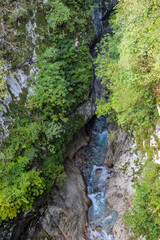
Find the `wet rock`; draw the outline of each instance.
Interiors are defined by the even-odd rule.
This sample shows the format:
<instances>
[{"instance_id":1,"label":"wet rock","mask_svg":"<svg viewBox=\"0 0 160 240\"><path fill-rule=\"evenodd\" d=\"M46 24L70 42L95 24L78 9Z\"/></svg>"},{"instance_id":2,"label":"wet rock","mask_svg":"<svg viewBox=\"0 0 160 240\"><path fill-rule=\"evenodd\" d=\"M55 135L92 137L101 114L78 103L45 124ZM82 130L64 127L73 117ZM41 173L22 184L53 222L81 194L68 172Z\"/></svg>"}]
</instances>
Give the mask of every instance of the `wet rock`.
<instances>
[{"instance_id":1,"label":"wet rock","mask_svg":"<svg viewBox=\"0 0 160 240\"><path fill-rule=\"evenodd\" d=\"M102 173L102 169L97 169L96 172L96 174L101 174Z\"/></svg>"},{"instance_id":2,"label":"wet rock","mask_svg":"<svg viewBox=\"0 0 160 240\"><path fill-rule=\"evenodd\" d=\"M113 158L107 159L106 157L106 164L109 168L113 168L114 164L113 162Z\"/></svg>"},{"instance_id":3,"label":"wet rock","mask_svg":"<svg viewBox=\"0 0 160 240\"><path fill-rule=\"evenodd\" d=\"M94 229L99 232L100 231L102 231L102 227L100 226L98 226Z\"/></svg>"},{"instance_id":4,"label":"wet rock","mask_svg":"<svg viewBox=\"0 0 160 240\"><path fill-rule=\"evenodd\" d=\"M94 122L88 130L91 140L89 144L86 148L80 150L79 154L83 154L87 161L88 168L82 172L86 181L88 192L88 196L92 202L92 206L88 210L88 226L86 235L88 239L99 239L104 239L104 235L106 240L110 237L114 238L111 233L114 223L115 223L116 213L113 209L110 209L107 201L105 197L105 193L107 185L106 182L109 177L111 173L105 165L104 167L104 160L107 148L107 125L105 117L101 117L100 119L94 119Z\"/></svg>"},{"instance_id":5,"label":"wet rock","mask_svg":"<svg viewBox=\"0 0 160 240\"><path fill-rule=\"evenodd\" d=\"M83 129L75 138L68 147L65 158L65 164L64 164L67 177L65 182L60 189L53 188L50 194L49 201L40 202L40 205L35 206L35 212L31 211L20 216L20 217L8 224L4 224L0 229L0 240L28 240L32 239L42 232L49 234L53 239L62 240L66 239L79 240L86 239L84 235L85 229L87 222L86 213L88 208L91 204L91 202L86 195L86 188L81 174L74 162L75 153L81 148L87 145L89 141L89 139ZM98 4L101 7L96 9L97 15L94 13L97 22L96 31L96 36L91 47L92 58L96 57L96 51L93 50L93 46L99 41L102 34L110 31L111 30L108 26L108 11L111 11L116 1L113 0L107 1L108 5L105 5L104 1L97 0ZM93 90L88 97L88 100L77 108L74 114L80 114L84 116L85 122L89 121L95 113L96 106L95 105L95 100L103 95L104 86L101 85L101 80L94 75ZM25 62L26 66L29 65L30 69L27 74L22 70L20 66L14 74L14 78L8 79L8 86L10 91L16 100L19 100L24 88L27 86L26 82L32 73L38 71L29 62ZM32 34L31 28L35 28L30 21L26 26L29 34ZM13 99L12 99L9 94L5 104L6 108ZM2 124L2 126L5 126L6 119L0 116ZM7 128L4 128L4 133L2 137L2 141L7 134ZM35 52L33 52L33 58L31 63L35 61ZM31 39L35 42L34 35ZM81 168L81 162L77 160ZM28 88L28 92L32 91ZM106 28L104 25L105 22ZM46 0L44 0L45 4ZM82 162L86 160L82 160Z\"/></svg>"}]
</instances>

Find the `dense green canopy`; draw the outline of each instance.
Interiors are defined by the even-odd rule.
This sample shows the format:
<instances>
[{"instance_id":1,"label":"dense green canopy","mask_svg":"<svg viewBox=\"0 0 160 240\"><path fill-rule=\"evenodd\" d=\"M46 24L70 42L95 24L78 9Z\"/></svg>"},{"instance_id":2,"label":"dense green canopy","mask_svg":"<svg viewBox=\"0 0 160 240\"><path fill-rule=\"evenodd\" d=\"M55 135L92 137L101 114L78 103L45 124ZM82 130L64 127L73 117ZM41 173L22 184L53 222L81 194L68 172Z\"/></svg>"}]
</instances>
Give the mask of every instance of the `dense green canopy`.
<instances>
[{"instance_id":1,"label":"dense green canopy","mask_svg":"<svg viewBox=\"0 0 160 240\"><path fill-rule=\"evenodd\" d=\"M159 117L157 107L160 103L160 2L155 0L121 0L117 6L111 18L110 22L113 28L113 36L109 35L104 38L101 44L101 51L98 57L98 74L107 88L106 96L98 101L98 106L97 113L100 115L108 113L110 118L116 120L120 126L128 130L134 130L134 135L136 139L138 150L139 148L146 157L147 154L147 160L142 170L142 176L135 184L136 194L133 200L133 210L126 213L125 218L127 224L130 225L133 232L133 239L137 239L141 236L145 236L145 239L152 240L158 240L160 235L160 188L159 171L160 167L154 163L154 156L158 155L158 150L160 145L160 141L155 132L155 128L158 123ZM155 146L150 145L150 138L152 134L156 142Z\"/></svg>"},{"instance_id":2,"label":"dense green canopy","mask_svg":"<svg viewBox=\"0 0 160 240\"><path fill-rule=\"evenodd\" d=\"M2 56L11 63L11 68L15 69L22 65L23 66L28 58L36 51L37 59L34 67L38 69L38 73L31 78L29 83L32 87L32 94L27 98L28 90L24 88L19 101L15 100L10 105L10 110L5 114L13 120L9 127L9 135L5 140L1 147L0 164L0 219L5 220L15 218L19 212L31 209L37 196L41 195L45 191L49 191L52 185L60 185L65 178L63 166L63 157L67 146L72 139L74 135L84 124L84 116L80 115L72 114L78 105L82 103L88 98L92 85L92 63L89 52L89 46L91 34L91 0L84 0L76 1L72 0L49 0L45 4L41 1L32 0L20 2L14 1L4 1L1 7L4 14L1 16L8 33L3 44ZM5 70L0 61L0 89L1 97L3 97L5 92L5 84L3 78L5 74ZM34 22L36 38L34 42L27 31L26 25L29 21Z\"/></svg>"},{"instance_id":3,"label":"dense green canopy","mask_svg":"<svg viewBox=\"0 0 160 240\"><path fill-rule=\"evenodd\" d=\"M160 100L159 95L160 71L160 28L159 30L160 22L160 7L158 2L150 0L144 1L142 0L138 1L134 0L126 1L121 0L118 5L110 21L113 27L113 36L108 36L103 40L101 53L98 58L99 67L98 69L98 73L102 78L104 84L106 85L110 95L108 102L104 104L104 99L102 104L99 103L98 114L100 115L105 112L116 113L116 117L119 124L124 125L143 127L150 126L157 117L157 104Z\"/></svg>"}]
</instances>

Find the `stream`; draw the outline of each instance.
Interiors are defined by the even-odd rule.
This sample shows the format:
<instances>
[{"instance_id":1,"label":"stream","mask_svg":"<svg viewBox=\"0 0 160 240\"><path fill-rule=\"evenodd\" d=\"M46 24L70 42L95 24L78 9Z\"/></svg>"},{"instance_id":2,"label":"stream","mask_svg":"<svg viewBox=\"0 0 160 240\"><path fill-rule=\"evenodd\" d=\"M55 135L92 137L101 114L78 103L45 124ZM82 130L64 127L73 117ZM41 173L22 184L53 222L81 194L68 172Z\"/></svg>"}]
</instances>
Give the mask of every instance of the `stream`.
<instances>
[{"instance_id":1,"label":"stream","mask_svg":"<svg viewBox=\"0 0 160 240\"><path fill-rule=\"evenodd\" d=\"M104 161L106 153L107 147L107 135L108 137L107 125L105 117L101 117L100 119L95 119L92 124L89 128L89 134L91 139L89 144L86 148L82 149L80 154L85 158L86 164L84 169L83 167L83 175L87 185L88 198L91 200L92 204L88 211L88 226L86 236L88 240L113 240L114 238L112 231L114 225L117 217L117 213L112 209L111 209L105 196L106 191L109 181L113 174L113 170L104 165Z\"/></svg>"},{"instance_id":2,"label":"stream","mask_svg":"<svg viewBox=\"0 0 160 240\"><path fill-rule=\"evenodd\" d=\"M88 208L88 226L86 232L86 236L88 240L114 240L112 230L118 216L117 212L112 209L109 205L107 200L105 196L107 188L109 184L110 179L113 175L113 169L107 167L104 163L105 158L107 149L108 141L108 125L105 117L102 117L98 119L95 118L90 124L88 128L88 133L90 136L90 141L89 145L85 148L81 149L81 154L85 160L85 166L82 171L87 187L87 193L88 197L91 201L92 205ZM116 3L116 0L105 1L99 0L95 0L96 4L93 13L93 18L95 34L95 38L97 42L102 38L104 33L110 33L111 29L108 23L108 19L109 15ZM103 93L103 87L101 84L101 80L95 76L94 86L95 96L96 98L100 98ZM95 48L93 48L91 52L92 58L96 60L97 54Z\"/></svg>"}]
</instances>

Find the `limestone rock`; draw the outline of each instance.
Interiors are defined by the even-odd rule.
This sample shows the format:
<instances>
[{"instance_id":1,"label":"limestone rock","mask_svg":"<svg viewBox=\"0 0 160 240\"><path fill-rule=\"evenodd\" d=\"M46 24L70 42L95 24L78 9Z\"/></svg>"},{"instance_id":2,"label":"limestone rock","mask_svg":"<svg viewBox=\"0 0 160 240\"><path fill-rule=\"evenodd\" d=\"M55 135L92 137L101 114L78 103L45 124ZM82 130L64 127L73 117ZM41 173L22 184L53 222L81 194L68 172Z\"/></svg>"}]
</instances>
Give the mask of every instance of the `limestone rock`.
<instances>
[{"instance_id":1,"label":"limestone rock","mask_svg":"<svg viewBox=\"0 0 160 240\"><path fill-rule=\"evenodd\" d=\"M85 131L83 127L74 138L71 143L72 144L69 144L67 151L65 155L65 159L67 157L71 160L73 158L74 154L78 152L79 149L88 145L90 139L89 136L87 136Z\"/></svg>"},{"instance_id":2,"label":"limestone rock","mask_svg":"<svg viewBox=\"0 0 160 240\"><path fill-rule=\"evenodd\" d=\"M134 142L134 139L130 139L126 132L122 132L115 124L109 124L109 135L112 136L108 146L105 162L109 167L114 165L114 174L110 181L108 189L106 193L106 197L111 207L117 211L118 217L115 225L113 229L114 237L115 240L129 240L131 235L123 220L123 215L127 209L131 207L132 202L131 199L135 192L135 191L132 187L133 182L133 178L140 167L136 165L136 161L140 156L142 159L140 152L135 153L136 146Z\"/></svg>"},{"instance_id":3,"label":"limestone rock","mask_svg":"<svg viewBox=\"0 0 160 240\"><path fill-rule=\"evenodd\" d=\"M86 214L88 207L86 202L86 198L85 191L86 193L85 185L80 172L71 161L67 160L66 159L65 166L67 177L65 182L59 191L53 191L51 194L51 201L46 210L42 223L43 228L50 236L54 237L58 240L64 239L71 240L81 240L85 239L84 236L85 227L87 220Z\"/></svg>"},{"instance_id":4,"label":"limestone rock","mask_svg":"<svg viewBox=\"0 0 160 240\"><path fill-rule=\"evenodd\" d=\"M87 223L87 214L88 206L90 202L86 194L86 187L81 173L75 163L73 157L80 148L85 146L88 144L89 138L84 129L83 128L73 140L68 147L68 149L64 163L64 166L66 174L66 180L60 188L55 188L55 185L53 188L48 199L41 201L35 207L35 211L30 211L20 215L19 217L9 223L4 224L0 229L0 240L30 240L40 236L42 232L46 233L54 239L61 240L81 240L85 239L84 237L85 227Z\"/></svg>"}]
</instances>

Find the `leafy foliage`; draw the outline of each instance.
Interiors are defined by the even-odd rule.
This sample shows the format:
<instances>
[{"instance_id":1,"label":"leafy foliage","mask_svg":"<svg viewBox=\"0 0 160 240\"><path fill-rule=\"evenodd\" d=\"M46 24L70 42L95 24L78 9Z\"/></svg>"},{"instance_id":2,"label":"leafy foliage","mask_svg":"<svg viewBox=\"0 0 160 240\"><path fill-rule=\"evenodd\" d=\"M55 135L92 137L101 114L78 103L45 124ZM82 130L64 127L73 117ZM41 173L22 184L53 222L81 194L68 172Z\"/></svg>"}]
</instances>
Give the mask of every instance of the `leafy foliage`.
<instances>
[{"instance_id":1,"label":"leafy foliage","mask_svg":"<svg viewBox=\"0 0 160 240\"><path fill-rule=\"evenodd\" d=\"M0 60L0 99L2 99L6 97L7 96L6 92L6 88L5 77L7 76L8 70L6 66L5 67L5 63L4 60Z\"/></svg>"},{"instance_id":2,"label":"leafy foliage","mask_svg":"<svg viewBox=\"0 0 160 240\"><path fill-rule=\"evenodd\" d=\"M88 26L91 18L90 0L82 0L78 2L73 0L68 1L62 0L58 0L54 1L50 0L42 7L45 26L42 31L42 40L37 48L37 62L35 66L38 68L38 74L31 79L31 84L33 87L33 92L30 96L27 102L27 112L26 108L26 92L23 93L25 97L18 102L9 104L11 111L7 115L12 117L13 123L9 130L9 136L1 147L3 153L0 157L0 178L1 182L0 191L0 216L2 220L13 219L19 212L29 210L37 197L50 190L52 185L59 185L64 181L65 177L62 161L68 144L72 139L74 135L84 124L84 117L79 115L73 114L68 120L68 117L76 108L80 104L87 99L91 89L92 77L92 65L89 53L89 38L90 30ZM22 19L27 21L27 17L34 15L27 1L17 6L13 0L13 2L14 10L8 16L4 14L4 20L11 26L17 27L19 21L21 26ZM17 52L13 54L16 60L11 63L17 65L21 47ZM25 36L23 48L28 43ZM7 52L3 57L8 57L8 49L6 46ZM15 47L17 43L14 37L13 43ZM30 52L34 49L32 41ZM24 35L26 30L21 29ZM7 9L3 6L5 13ZM39 25L40 28L44 25Z\"/></svg>"},{"instance_id":3,"label":"leafy foliage","mask_svg":"<svg viewBox=\"0 0 160 240\"><path fill-rule=\"evenodd\" d=\"M153 163L148 163L144 166L142 178L138 181L139 182L133 186L136 188L136 194L134 197L133 202L134 206L131 212L128 210L125 214L125 220L127 224L131 226L132 230L134 230L134 236L137 238L141 236L145 237L146 239L147 240L153 240L158 239L160 231L160 189L159 168Z\"/></svg>"},{"instance_id":4,"label":"leafy foliage","mask_svg":"<svg viewBox=\"0 0 160 240\"><path fill-rule=\"evenodd\" d=\"M34 201L36 197L42 194L44 190L49 188L44 178L46 172L50 170L50 186L53 182L59 184L64 178L63 167L59 164L54 162L53 157L53 153L50 157L50 165L43 168L44 173L38 170L41 166L43 158L47 157L47 148L45 148L45 143L49 149L50 146L46 139L45 130L42 125L40 121L31 123L30 122L28 117L24 117L16 121L10 130L10 136L6 140L2 149L4 154L1 154L0 173L1 182L0 193L0 215L3 220L8 218L12 218L17 216L20 211L25 211L31 208ZM50 131L48 127L46 134ZM52 136L49 134L49 138ZM44 136L42 137L43 132Z\"/></svg>"},{"instance_id":5,"label":"leafy foliage","mask_svg":"<svg viewBox=\"0 0 160 240\"><path fill-rule=\"evenodd\" d=\"M27 14L28 16L28 12L29 8L28 6L25 2L21 2L23 3L20 3L18 7L16 5L16 7L12 12L9 17L9 23L15 22L19 19L23 17L24 18Z\"/></svg>"},{"instance_id":6,"label":"leafy foliage","mask_svg":"<svg viewBox=\"0 0 160 240\"><path fill-rule=\"evenodd\" d=\"M78 50L74 45L74 41L69 39L64 39L59 42L57 48L53 47L46 50L42 56L40 56L38 66L40 70L36 81L37 83L35 87L33 95L31 96L31 100L30 104L34 108L38 108L42 107L42 113L46 116L50 116L53 120L57 121L58 119L65 120L64 115L69 111L73 111L77 105L87 99L88 95L91 85L92 74L91 67L89 60L89 56L86 47L81 47L80 46ZM77 90L77 85L79 87Z\"/></svg>"},{"instance_id":7,"label":"leafy foliage","mask_svg":"<svg viewBox=\"0 0 160 240\"><path fill-rule=\"evenodd\" d=\"M156 107L159 102L159 75L160 71L159 60L159 34L158 27L160 23L159 15L160 11L159 5L153 1L120 1L117 8L116 13L111 19L111 23L113 27L113 36L107 36L107 39L102 41L102 51L98 58L99 68L98 73L103 79L103 83L106 84L109 91L109 99L107 103L103 104L104 100L99 101L98 116L105 112L113 113L113 117L116 115L117 122L121 125L125 125L137 127L146 128L150 126L158 116Z\"/></svg>"},{"instance_id":8,"label":"leafy foliage","mask_svg":"<svg viewBox=\"0 0 160 240\"><path fill-rule=\"evenodd\" d=\"M133 130L138 149L140 149L143 155L147 156L147 162L143 169L141 179L135 184L136 194L133 200L133 210L127 212L125 216L126 222L130 226L134 233L133 239L137 239L142 236L149 240L156 240L160 235L160 200L159 189L160 185L159 176L159 167L152 162L154 157L157 153L160 142L158 138L155 134L155 128L159 117L157 107L160 103L160 96L159 92L160 80L160 33L159 29L160 23L160 6L159 1L149 0L146 1L128 0L129 1L121 0L117 6L111 18L110 22L113 27L113 35L107 35L100 45L101 51L97 59L98 67L97 71L107 89L106 97L98 100L98 105L97 114L100 115L108 113L110 118L116 120L119 125L124 128ZM156 142L157 147L152 147L150 139L152 134Z\"/></svg>"}]
</instances>

